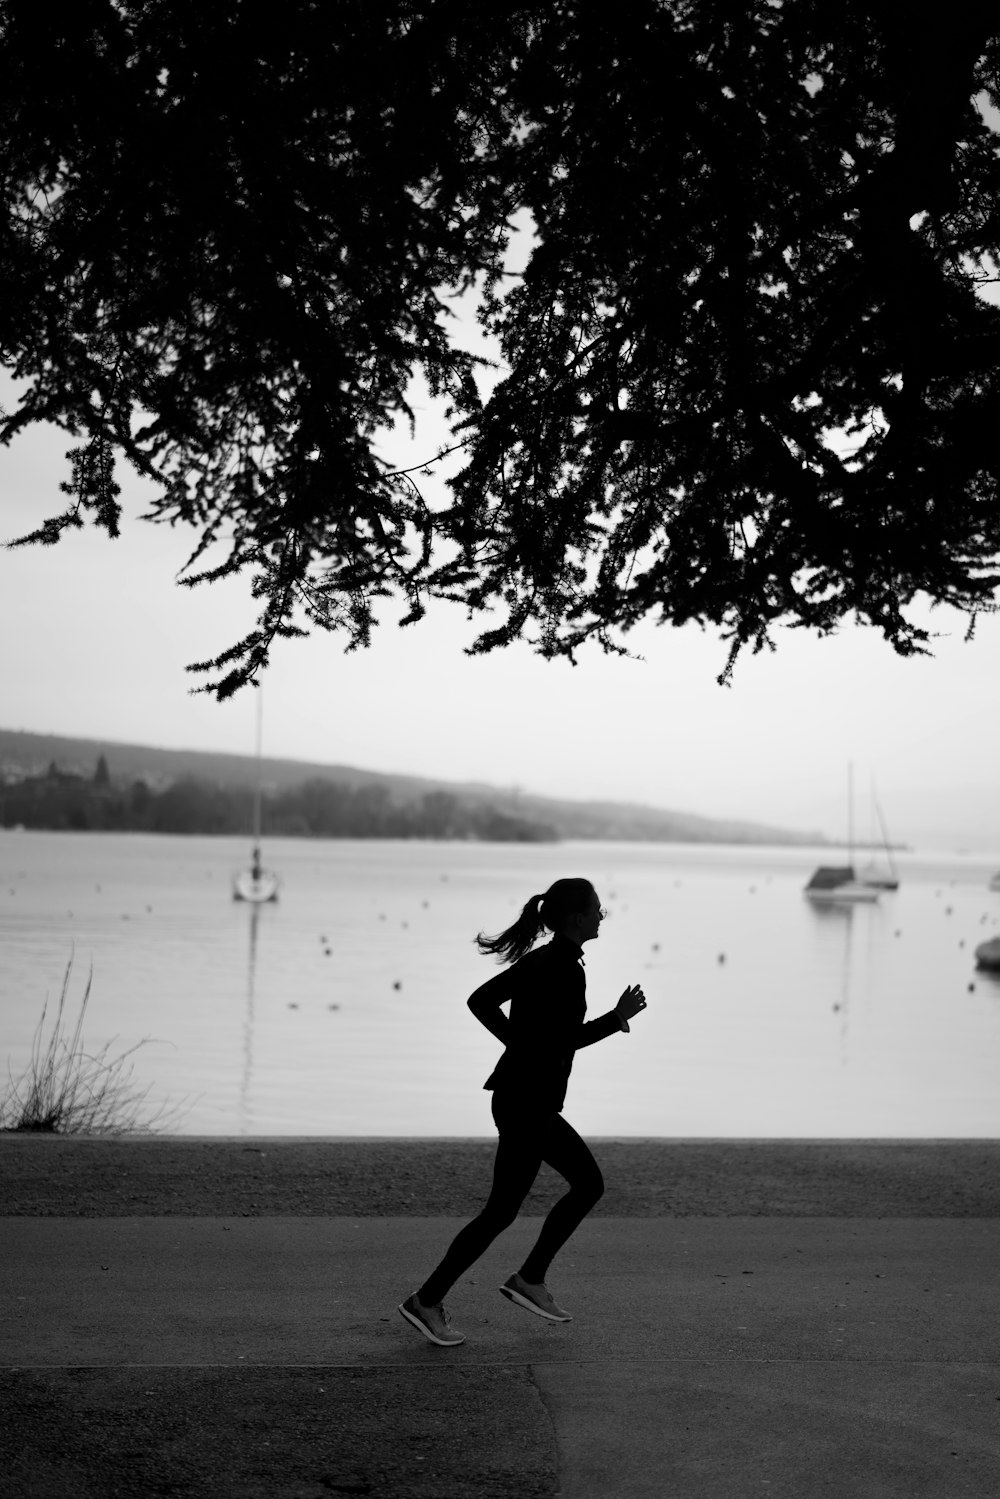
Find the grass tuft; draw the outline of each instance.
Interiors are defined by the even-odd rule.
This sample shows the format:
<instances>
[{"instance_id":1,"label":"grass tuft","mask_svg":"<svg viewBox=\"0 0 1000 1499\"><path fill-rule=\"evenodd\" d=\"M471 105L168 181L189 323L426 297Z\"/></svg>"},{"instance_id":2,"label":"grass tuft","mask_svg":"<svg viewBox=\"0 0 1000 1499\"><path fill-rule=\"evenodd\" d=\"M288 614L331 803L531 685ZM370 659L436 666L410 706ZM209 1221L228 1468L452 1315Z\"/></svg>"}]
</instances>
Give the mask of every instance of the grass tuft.
<instances>
[{"instance_id":1,"label":"grass tuft","mask_svg":"<svg viewBox=\"0 0 1000 1499\"><path fill-rule=\"evenodd\" d=\"M93 968L89 973L75 1022L69 1020L67 1005L73 962L72 956L67 965L49 1035L45 1034L49 1003L47 996L33 1039L30 1063L16 1081L8 1072L8 1088L0 1100L0 1131L98 1135L153 1132L167 1123L168 1106L162 1105L149 1114L147 1104L151 1088L137 1088L130 1058L152 1038L145 1038L118 1054L112 1054L115 1037L94 1054L86 1050L83 1039L83 1026L92 986Z\"/></svg>"}]
</instances>

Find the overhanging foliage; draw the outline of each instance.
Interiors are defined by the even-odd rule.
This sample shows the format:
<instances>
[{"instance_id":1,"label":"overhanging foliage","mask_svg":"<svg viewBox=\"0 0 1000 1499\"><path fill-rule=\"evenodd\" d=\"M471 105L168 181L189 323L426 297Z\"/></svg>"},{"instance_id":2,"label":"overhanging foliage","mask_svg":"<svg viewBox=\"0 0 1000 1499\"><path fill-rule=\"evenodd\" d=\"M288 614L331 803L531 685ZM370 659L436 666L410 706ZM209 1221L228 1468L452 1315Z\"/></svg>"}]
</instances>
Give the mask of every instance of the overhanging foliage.
<instances>
[{"instance_id":1,"label":"overhanging foliage","mask_svg":"<svg viewBox=\"0 0 1000 1499\"><path fill-rule=\"evenodd\" d=\"M962 0L941 17L892 5L631 0L606 9L562 0L522 7L290 0L278 11L162 0L86 0L57 13L11 0L0 6L0 152L4 189L0 360L28 389L0 427L3 442L33 422L55 422L74 436L65 508L25 540L51 542L89 515L113 535L119 522L117 457L158 482L153 518L196 528L189 582L250 568L262 611L257 629L203 668L222 697L259 672L274 638L322 625L367 644L377 597L402 593L414 620L435 594L502 615L477 650L529 634L544 653L569 652L590 636L613 647L639 619L713 622L739 646L762 644L779 620L827 631L849 614L874 624L904 654L927 639L904 613L918 594L974 612L991 606L998 579L1000 310L980 296L1000 254L998 146L979 105L1000 103L998 27L991 9ZM431 508L412 481L377 457L377 435L402 413L415 374L446 402L464 457L447 505ZM483 401L473 359L449 334L449 297L475 286L509 373ZM539 237L523 278L503 274L511 218L528 209Z\"/></svg>"}]
</instances>

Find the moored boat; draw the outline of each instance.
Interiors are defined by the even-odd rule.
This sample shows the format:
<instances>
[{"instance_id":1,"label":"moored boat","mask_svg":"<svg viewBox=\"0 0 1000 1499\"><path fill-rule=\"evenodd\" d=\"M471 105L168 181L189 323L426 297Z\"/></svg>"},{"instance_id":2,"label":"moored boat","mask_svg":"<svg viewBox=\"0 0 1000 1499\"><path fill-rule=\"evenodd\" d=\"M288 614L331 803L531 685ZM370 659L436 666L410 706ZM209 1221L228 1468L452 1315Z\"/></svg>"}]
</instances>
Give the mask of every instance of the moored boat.
<instances>
[{"instance_id":1,"label":"moored boat","mask_svg":"<svg viewBox=\"0 0 1000 1499\"><path fill-rule=\"evenodd\" d=\"M995 937L978 945L975 950L976 968L1000 972L1000 937Z\"/></svg>"},{"instance_id":2,"label":"moored boat","mask_svg":"<svg viewBox=\"0 0 1000 1499\"><path fill-rule=\"evenodd\" d=\"M878 886L857 879L853 865L818 867L804 889L805 895L813 902L819 904L838 904L871 903L878 900L880 891Z\"/></svg>"},{"instance_id":3,"label":"moored boat","mask_svg":"<svg viewBox=\"0 0 1000 1499\"><path fill-rule=\"evenodd\" d=\"M853 823L853 765L849 764L847 791L848 863L842 866L819 866L803 890L805 894L812 902L819 904L840 904L871 903L879 900L880 888L876 882L857 878L853 863L854 836Z\"/></svg>"},{"instance_id":4,"label":"moored boat","mask_svg":"<svg viewBox=\"0 0 1000 1499\"><path fill-rule=\"evenodd\" d=\"M233 880L233 900L260 904L278 900L279 877L272 871L266 869L262 866L259 846L255 845L252 852L250 867L236 874Z\"/></svg>"}]
</instances>

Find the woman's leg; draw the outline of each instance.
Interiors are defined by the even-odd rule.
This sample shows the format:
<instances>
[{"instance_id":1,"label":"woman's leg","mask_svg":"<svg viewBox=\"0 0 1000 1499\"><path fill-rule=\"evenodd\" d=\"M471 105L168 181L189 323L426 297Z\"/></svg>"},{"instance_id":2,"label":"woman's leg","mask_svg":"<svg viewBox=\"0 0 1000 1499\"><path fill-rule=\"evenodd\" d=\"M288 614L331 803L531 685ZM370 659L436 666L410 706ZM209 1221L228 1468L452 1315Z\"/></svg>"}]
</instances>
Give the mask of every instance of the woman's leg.
<instances>
[{"instance_id":1,"label":"woman's leg","mask_svg":"<svg viewBox=\"0 0 1000 1499\"><path fill-rule=\"evenodd\" d=\"M440 1263L415 1294L424 1307L438 1305L457 1280L485 1251L498 1235L514 1222L540 1168L551 1116L525 1110L494 1096L493 1115L499 1134L491 1193L482 1212L459 1231Z\"/></svg>"},{"instance_id":2,"label":"woman's leg","mask_svg":"<svg viewBox=\"0 0 1000 1499\"><path fill-rule=\"evenodd\" d=\"M550 1117L542 1144L542 1159L566 1179L571 1189L556 1202L545 1219L538 1239L518 1273L530 1285L542 1284L553 1258L604 1193L604 1184L601 1172L588 1146L568 1122L559 1114Z\"/></svg>"}]
</instances>

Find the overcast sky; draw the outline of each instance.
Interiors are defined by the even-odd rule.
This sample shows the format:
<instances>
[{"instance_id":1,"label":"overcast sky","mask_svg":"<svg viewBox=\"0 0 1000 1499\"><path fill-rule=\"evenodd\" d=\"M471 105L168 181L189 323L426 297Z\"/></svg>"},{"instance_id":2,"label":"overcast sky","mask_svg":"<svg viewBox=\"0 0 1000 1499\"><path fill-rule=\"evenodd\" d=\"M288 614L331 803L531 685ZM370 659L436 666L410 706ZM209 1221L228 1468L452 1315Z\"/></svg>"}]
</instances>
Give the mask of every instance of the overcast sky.
<instances>
[{"instance_id":1,"label":"overcast sky","mask_svg":"<svg viewBox=\"0 0 1000 1499\"><path fill-rule=\"evenodd\" d=\"M640 660L605 656L597 645L582 651L578 665L543 661L523 645L473 659L462 653L478 631L456 606L439 605L416 627L396 628L403 606L389 604L371 650L350 655L329 635L277 644L265 682L264 754L461 780L479 780L556 796L642 801L656 806L845 835L847 763L854 763L858 828L868 831L871 779L875 780L892 837L921 847L1000 853L1000 779L997 728L1000 617L984 616L967 644L965 616L939 609L922 617L939 635L931 658L901 659L871 630L849 625L827 640L789 629L778 633L778 651L740 659L730 688L716 685L728 651L715 633L650 626L632 632L625 642ZM223 705L192 691L185 664L219 654L254 623L249 577L187 590L174 582L196 534L142 521L144 484L123 466L124 534L115 542L93 529L71 533L57 547L0 551L0 727L177 747L252 753L256 699L249 690ZM0 453L0 541L24 533L62 508L68 436L34 428ZM430 456L445 432L424 409L415 446L385 450L399 464ZM11 404L13 388L0 375L0 403ZM458 333L481 348L468 318Z\"/></svg>"},{"instance_id":2,"label":"overcast sky","mask_svg":"<svg viewBox=\"0 0 1000 1499\"><path fill-rule=\"evenodd\" d=\"M483 659L462 654L475 632L458 608L442 604L419 626L398 630L399 606L391 607L370 651L347 656L330 636L279 644L265 684L265 754L512 786L566 797L628 799L710 815L742 817L838 835L844 833L846 766L854 761L860 827L867 825L868 779L874 774L892 835L923 846L1000 850L1000 798L996 728L1000 619L982 618L972 643L964 643L965 618L940 611L930 618L941 632L932 659L900 660L874 632L848 626L830 640L784 630L776 653L742 659L729 689L715 685L727 652L718 637L693 629L645 628L629 639L640 661L607 657L596 646L583 652L579 666L542 660L520 645ZM0 552L0 726L201 750L253 751L254 699L248 691L225 705L191 693L185 665L228 646L255 617L247 579L188 591L174 583L192 536L141 521L142 484L123 475L128 509L121 539L113 542L94 530L73 533L56 547ZM36 431L0 455L1 535L18 535L59 508L65 437Z\"/></svg>"}]
</instances>

